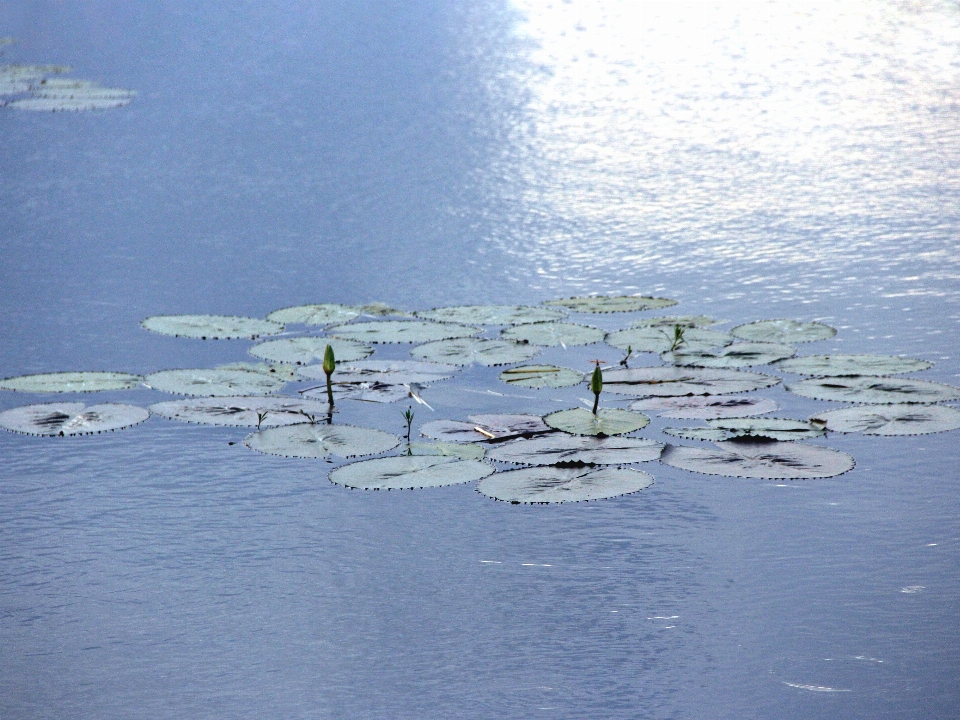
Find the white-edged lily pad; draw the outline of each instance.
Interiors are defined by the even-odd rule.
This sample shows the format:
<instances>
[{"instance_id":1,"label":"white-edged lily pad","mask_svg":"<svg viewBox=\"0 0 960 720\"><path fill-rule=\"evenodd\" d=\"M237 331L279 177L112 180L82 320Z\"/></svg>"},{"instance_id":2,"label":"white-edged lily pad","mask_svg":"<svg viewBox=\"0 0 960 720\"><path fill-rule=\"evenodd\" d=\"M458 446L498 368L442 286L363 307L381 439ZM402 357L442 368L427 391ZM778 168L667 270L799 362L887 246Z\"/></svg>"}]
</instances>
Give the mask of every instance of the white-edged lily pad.
<instances>
[{"instance_id":1,"label":"white-edged lily pad","mask_svg":"<svg viewBox=\"0 0 960 720\"><path fill-rule=\"evenodd\" d=\"M93 371L95 372L63 372L36 374L13 377L0 380L0 389L23 392L38 393L70 393L93 392L129 389L137 386L145 379L141 376L127 373Z\"/></svg>"},{"instance_id":2,"label":"white-edged lily pad","mask_svg":"<svg viewBox=\"0 0 960 720\"><path fill-rule=\"evenodd\" d=\"M332 482L351 488L373 490L418 489L440 487L477 481L494 473L495 468L478 460L465 460L449 456L408 455L375 459L352 463L333 470L328 476Z\"/></svg>"},{"instance_id":3,"label":"white-edged lily pad","mask_svg":"<svg viewBox=\"0 0 960 720\"><path fill-rule=\"evenodd\" d=\"M141 322L141 326L150 331L169 336L203 339L254 339L261 336L273 335L283 331L284 325L269 320L247 317L212 315L168 315L148 317Z\"/></svg>"},{"instance_id":4,"label":"white-edged lily pad","mask_svg":"<svg viewBox=\"0 0 960 720\"><path fill-rule=\"evenodd\" d=\"M845 473L855 466L855 459L847 453L806 443L767 441L732 440L717 443L715 448L692 447L667 445L661 454L660 461L670 466L704 474L759 479L807 479L832 477Z\"/></svg>"},{"instance_id":5,"label":"white-edged lily pad","mask_svg":"<svg viewBox=\"0 0 960 720\"><path fill-rule=\"evenodd\" d=\"M519 325L508 328L501 332L501 337L508 340L543 346L574 346L590 344L603 340L605 334L603 330L578 324L559 322L543 322Z\"/></svg>"},{"instance_id":6,"label":"white-edged lily pad","mask_svg":"<svg viewBox=\"0 0 960 720\"><path fill-rule=\"evenodd\" d=\"M436 442L430 443L411 443L406 446L407 453L411 455L430 456L442 456L476 460L483 459L486 453L486 449L478 444L470 443Z\"/></svg>"},{"instance_id":7,"label":"white-edged lily pad","mask_svg":"<svg viewBox=\"0 0 960 720\"><path fill-rule=\"evenodd\" d=\"M608 345L624 350L631 348L632 352L654 352L658 353L669 352L674 342L674 332L672 327L639 327L609 333L604 340ZM695 327L684 329L683 342L676 347L685 351L708 350L725 346L732 342L733 338L729 333Z\"/></svg>"},{"instance_id":8,"label":"white-edged lily pad","mask_svg":"<svg viewBox=\"0 0 960 720\"><path fill-rule=\"evenodd\" d=\"M499 379L509 385L531 388L552 388L567 387L577 385L584 381L585 377L584 373L572 369L546 365L524 365L506 370L499 374Z\"/></svg>"},{"instance_id":9,"label":"white-edged lily pad","mask_svg":"<svg viewBox=\"0 0 960 720\"><path fill-rule=\"evenodd\" d=\"M685 396L683 397L657 397L640 400L631 404L630 409L639 411L662 410L659 416L675 419L712 419L755 416L771 412L779 408L774 400L767 398L712 396Z\"/></svg>"},{"instance_id":10,"label":"white-edged lily pad","mask_svg":"<svg viewBox=\"0 0 960 720\"><path fill-rule=\"evenodd\" d=\"M129 104L136 95L135 91L118 88L102 87L90 81L61 79L49 79L30 85L31 96L8 103L9 107L20 110L47 112L101 110L122 107Z\"/></svg>"},{"instance_id":11,"label":"white-edged lily pad","mask_svg":"<svg viewBox=\"0 0 960 720\"><path fill-rule=\"evenodd\" d=\"M911 403L929 404L960 399L960 388L940 383L909 379L866 376L854 376L850 377L833 377L804 380L786 385L785 389L801 396L822 400L869 404L888 404Z\"/></svg>"},{"instance_id":12,"label":"white-edged lily pad","mask_svg":"<svg viewBox=\"0 0 960 720\"><path fill-rule=\"evenodd\" d=\"M271 362L301 365L308 365L323 360L326 346L330 345L333 349L337 363L352 362L362 360L373 353L373 348L361 342L336 338L318 337L301 337L273 340L254 345L249 351L251 355Z\"/></svg>"},{"instance_id":13,"label":"white-edged lily pad","mask_svg":"<svg viewBox=\"0 0 960 720\"><path fill-rule=\"evenodd\" d=\"M672 329L676 325L684 328L705 327L717 324L721 321L711 317L702 315L700 316L662 316L643 318L637 320L631 323L631 327L653 327L668 328Z\"/></svg>"},{"instance_id":14,"label":"white-edged lily pad","mask_svg":"<svg viewBox=\"0 0 960 720\"><path fill-rule=\"evenodd\" d=\"M142 422L148 418L150 413L146 409L128 404L108 403L86 406L82 403L45 403L14 408L0 413L0 427L13 432L42 436L70 436L101 433L128 427Z\"/></svg>"},{"instance_id":15,"label":"white-edged lily pad","mask_svg":"<svg viewBox=\"0 0 960 720\"><path fill-rule=\"evenodd\" d=\"M565 299L545 301L543 305L555 307L563 307L575 312L586 313L598 313L629 312L663 308L676 305L677 301L664 298L629 296L593 296L589 297L573 297Z\"/></svg>"},{"instance_id":16,"label":"white-edged lily pad","mask_svg":"<svg viewBox=\"0 0 960 720\"><path fill-rule=\"evenodd\" d=\"M337 383L377 382L389 384L430 383L449 378L461 370L457 365L417 361L395 360L371 360L339 364L332 378ZM300 368L299 373L304 378L322 380L326 378L322 365L314 365Z\"/></svg>"},{"instance_id":17,"label":"white-edged lily pad","mask_svg":"<svg viewBox=\"0 0 960 720\"><path fill-rule=\"evenodd\" d=\"M584 408L567 409L548 414L543 419L545 424L558 430L578 435L605 436L619 435L641 429L649 424L649 417L641 413L615 408L601 408L596 415Z\"/></svg>"},{"instance_id":18,"label":"white-edged lily pad","mask_svg":"<svg viewBox=\"0 0 960 720\"><path fill-rule=\"evenodd\" d=\"M671 397L690 395L724 395L750 391L777 385L780 381L779 377L744 371L719 369L664 367L648 367L607 371L604 375L604 389L614 393L642 397L646 396Z\"/></svg>"},{"instance_id":19,"label":"white-edged lily pad","mask_svg":"<svg viewBox=\"0 0 960 720\"><path fill-rule=\"evenodd\" d=\"M759 342L790 344L811 342L830 338L836 335L836 329L827 325L817 322L803 322L786 319L762 320L737 326L731 330L732 335L745 340Z\"/></svg>"},{"instance_id":20,"label":"white-edged lily pad","mask_svg":"<svg viewBox=\"0 0 960 720\"><path fill-rule=\"evenodd\" d=\"M482 325L516 325L557 320L567 316L564 311L540 307L526 306L492 305L472 305L470 306L442 307L426 311L418 311L413 314L419 317L435 321Z\"/></svg>"},{"instance_id":21,"label":"white-edged lily pad","mask_svg":"<svg viewBox=\"0 0 960 720\"><path fill-rule=\"evenodd\" d=\"M899 404L879 406L859 406L818 413L810 418L812 422L821 423L830 431L845 433L858 432L869 435L895 436L928 434L960 429L960 411L953 407L933 405Z\"/></svg>"},{"instance_id":22,"label":"white-edged lily pad","mask_svg":"<svg viewBox=\"0 0 960 720\"><path fill-rule=\"evenodd\" d=\"M661 359L674 365L716 368L737 368L769 364L778 360L792 357L796 352L796 348L788 345L772 343L753 343L745 342L732 344L716 350L690 350L682 349L661 354Z\"/></svg>"},{"instance_id":23,"label":"white-edged lily pad","mask_svg":"<svg viewBox=\"0 0 960 720\"><path fill-rule=\"evenodd\" d=\"M348 383L332 383L331 388L335 401L346 400L353 400L382 403L390 403L399 401L410 397L410 385L394 384L371 381L372 382ZM322 400L327 398L326 385L300 391L304 397Z\"/></svg>"},{"instance_id":24,"label":"white-edged lily pad","mask_svg":"<svg viewBox=\"0 0 960 720\"><path fill-rule=\"evenodd\" d=\"M646 472L623 468L580 468L535 467L496 473L478 483L477 490L488 497L514 504L538 504L576 502L605 499L638 492L653 484L653 477Z\"/></svg>"},{"instance_id":25,"label":"white-edged lily pad","mask_svg":"<svg viewBox=\"0 0 960 720\"><path fill-rule=\"evenodd\" d=\"M521 437L529 437L541 434L555 432L553 428L546 425L541 417L534 415L505 415L489 414L469 416L469 422L442 420L425 423L420 430L422 436L449 442L484 442L492 440L504 440Z\"/></svg>"},{"instance_id":26,"label":"white-edged lily pad","mask_svg":"<svg viewBox=\"0 0 960 720\"><path fill-rule=\"evenodd\" d=\"M286 457L309 458L323 458L332 455L347 458L382 453L397 447L401 441L395 436L379 430L345 425L331 425L320 423L305 423L267 429L249 435L243 442L247 447L262 453Z\"/></svg>"},{"instance_id":27,"label":"white-edged lily pad","mask_svg":"<svg viewBox=\"0 0 960 720\"><path fill-rule=\"evenodd\" d=\"M542 349L538 346L499 339L462 338L428 343L411 350L411 356L428 361L450 363L458 365L465 365L476 363L486 366L493 366L517 363L527 361L539 354Z\"/></svg>"},{"instance_id":28,"label":"white-edged lily pad","mask_svg":"<svg viewBox=\"0 0 960 720\"><path fill-rule=\"evenodd\" d=\"M244 370L211 369L200 368L196 369L180 369L160 371L146 376L144 383L147 387L170 393L202 397L221 397L267 395L279 390L286 384L284 379L266 374Z\"/></svg>"},{"instance_id":29,"label":"white-edged lily pad","mask_svg":"<svg viewBox=\"0 0 960 720\"><path fill-rule=\"evenodd\" d=\"M298 380L299 377L295 366L281 364L240 362L235 362L217 366L218 369L239 370L244 370L268 375L280 378L287 382Z\"/></svg>"},{"instance_id":30,"label":"white-edged lily pad","mask_svg":"<svg viewBox=\"0 0 960 720\"><path fill-rule=\"evenodd\" d=\"M312 326L323 326L338 323L346 323L362 314L358 309L340 304L310 304L283 308L270 313L265 317L269 320L284 324L300 324Z\"/></svg>"},{"instance_id":31,"label":"white-edged lily pad","mask_svg":"<svg viewBox=\"0 0 960 720\"><path fill-rule=\"evenodd\" d=\"M151 405L149 409L154 414L170 419L184 422L223 426L272 427L309 422L313 418L325 417L328 410L326 403L287 397L235 396L231 397L209 397L163 402Z\"/></svg>"},{"instance_id":32,"label":"white-edged lily pad","mask_svg":"<svg viewBox=\"0 0 960 720\"><path fill-rule=\"evenodd\" d=\"M441 323L429 321L407 320L385 320L334 326L328 329L329 333L338 337L359 341L378 344L411 343L422 343L473 336L480 332L479 328L452 323Z\"/></svg>"},{"instance_id":33,"label":"white-edged lily pad","mask_svg":"<svg viewBox=\"0 0 960 720\"><path fill-rule=\"evenodd\" d=\"M778 418L728 418L708 420L709 428L664 428L664 433L682 438L717 441L727 440L735 438L758 437L781 441L804 440L825 435L822 427L806 421Z\"/></svg>"},{"instance_id":34,"label":"white-edged lily pad","mask_svg":"<svg viewBox=\"0 0 960 720\"><path fill-rule=\"evenodd\" d=\"M933 366L932 362L911 358L863 354L833 354L798 357L780 361L776 364L779 370L797 374L824 377L851 376L885 376L925 370Z\"/></svg>"},{"instance_id":35,"label":"white-edged lily pad","mask_svg":"<svg viewBox=\"0 0 960 720\"><path fill-rule=\"evenodd\" d=\"M518 440L493 447L487 454L491 460L527 465L596 465L625 464L657 460L664 445L654 440L634 438L582 436L573 436L561 433L555 433L548 436Z\"/></svg>"}]
</instances>

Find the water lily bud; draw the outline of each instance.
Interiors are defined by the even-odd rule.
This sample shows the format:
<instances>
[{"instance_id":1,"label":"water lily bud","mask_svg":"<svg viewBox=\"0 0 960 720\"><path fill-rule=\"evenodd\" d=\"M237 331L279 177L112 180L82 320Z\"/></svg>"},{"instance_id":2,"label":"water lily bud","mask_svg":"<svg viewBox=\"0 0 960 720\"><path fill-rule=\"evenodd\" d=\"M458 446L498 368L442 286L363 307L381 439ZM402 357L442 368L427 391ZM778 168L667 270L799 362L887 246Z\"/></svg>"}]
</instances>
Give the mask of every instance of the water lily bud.
<instances>
[{"instance_id":1,"label":"water lily bud","mask_svg":"<svg viewBox=\"0 0 960 720\"><path fill-rule=\"evenodd\" d=\"M327 345L325 350L322 368L325 374L330 375L335 371L335 361L334 352L332 346Z\"/></svg>"},{"instance_id":2,"label":"water lily bud","mask_svg":"<svg viewBox=\"0 0 960 720\"><path fill-rule=\"evenodd\" d=\"M598 395L601 393L603 385L602 373L599 365L596 366L592 374L590 382L590 389L593 394Z\"/></svg>"}]
</instances>

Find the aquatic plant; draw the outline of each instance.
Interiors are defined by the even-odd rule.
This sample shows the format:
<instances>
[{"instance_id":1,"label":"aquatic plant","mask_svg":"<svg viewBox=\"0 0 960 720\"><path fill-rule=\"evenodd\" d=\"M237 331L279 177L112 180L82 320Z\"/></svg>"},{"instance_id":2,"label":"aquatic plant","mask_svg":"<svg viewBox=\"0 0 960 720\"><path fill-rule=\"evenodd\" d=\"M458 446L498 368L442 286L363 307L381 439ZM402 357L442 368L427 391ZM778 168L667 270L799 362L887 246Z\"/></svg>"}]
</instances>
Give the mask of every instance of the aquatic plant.
<instances>
[{"instance_id":1,"label":"aquatic plant","mask_svg":"<svg viewBox=\"0 0 960 720\"><path fill-rule=\"evenodd\" d=\"M336 366L335 355L332 346L328 344L325 349L324 354L322 369L326 377L326 388L329 407L334 408L334 401L331 378Z\"/></svg>"},{"instance_id":2,"label":"aquatic plant","mask_svg":"<svg viewBox=\"0 0 960 720\"><path fill-rule=\"evenodd\" d=\"M494 499L514 504L547 504L605 499L638 492L652 485L654 479L647 473L639 470L620 468L581 468L535 467L495 473L480 481L476 487L479 492Z\"/></svg>"}]
</instances>

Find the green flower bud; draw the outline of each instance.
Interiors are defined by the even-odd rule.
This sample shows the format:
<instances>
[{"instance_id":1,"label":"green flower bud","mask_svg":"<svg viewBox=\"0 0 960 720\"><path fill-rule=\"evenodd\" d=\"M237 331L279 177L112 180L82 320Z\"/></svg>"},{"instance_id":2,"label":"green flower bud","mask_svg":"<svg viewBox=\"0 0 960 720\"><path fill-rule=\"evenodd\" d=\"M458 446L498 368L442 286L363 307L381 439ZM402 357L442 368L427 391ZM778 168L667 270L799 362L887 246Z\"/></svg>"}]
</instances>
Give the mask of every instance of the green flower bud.
<instances>
[{"instance_id":1,"label":"green flower bud","mask_svg":"<svg viewBox=\"0 0 960 720\"><path fill-rule=\"evenodd\" d=\"M332 346L327 345L325 350L323 362L323 371L329 376L335 371L335 358Z\"/></svg>"},{"instance_id":2,"label":"green flower bud","mask_svg":"<svg viewBox=\"0 0 960 720\"><path fill-rule=\"evenodd\" d=\"M593 394L598 395L601 393L603 385L602 373L599 364L593 371L590 382L590 389Z\"/></svg>"}]
</instances>

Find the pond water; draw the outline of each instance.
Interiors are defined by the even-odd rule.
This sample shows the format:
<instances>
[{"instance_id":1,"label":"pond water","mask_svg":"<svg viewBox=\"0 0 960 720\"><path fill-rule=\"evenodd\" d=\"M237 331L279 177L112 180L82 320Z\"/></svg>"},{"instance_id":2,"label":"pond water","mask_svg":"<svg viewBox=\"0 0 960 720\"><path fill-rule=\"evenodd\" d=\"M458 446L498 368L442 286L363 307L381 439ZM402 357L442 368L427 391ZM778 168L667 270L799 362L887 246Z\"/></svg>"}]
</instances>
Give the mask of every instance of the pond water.
<instances>
[{"instance_id":1,"label":"pond water","mask_svg":"<svg viewBox=\"0 0 960 720\"><path fill-rule=\"evenodd\" d=\"M960 121L960 8L952 1L679 3L548 0L449 2L4 2L0 34L18 37L3 61L71 64L75 76L139 92L131 106L100 113L28 113L0 107L3 241L0 376L63 370L152 371L247 360L250 341L186 341L143 332L138 321L151 314L216 313L261 316L280 307L310 302L383 302L413 310L448 304L526 303L579 294L656 294L681 301L675 311L740 322L778 317L829 322L840 334L802 351L904 354L936 362L922 378L960 385ZM412 492L351 492L327 482L328 463L261 456L239 445L244 430L183 425L154 418L136 428L94 437L51 440L0 433L0 716L7 718L945 718L960 715L960 458L956 432L914 437L835 436L828 443L857 457L857 468L833 479L785 482L725 479L648 463L656 484L638 494L585 505L521 506L492 502L468 485ZM473 367L456 386L436 385L413 424L480 411L544 413L577 404L585 390L511 392L497 381L497 369ZM403 407L343 402L342 421L401 433ZM585 370L595 356L616 363L620 351L595 345L541 357ZM776 389L759 393L780 403L779 416L802 418L826 406ZM145 405L172 396L141 389L95 396ZM0 409L52 398L6 392ZM578 316L610 330L635 316ZM406 357L407 345L379 347L375 357ZM640 434L666 441L663 418Z\"/></svg>"}]
</instances>

